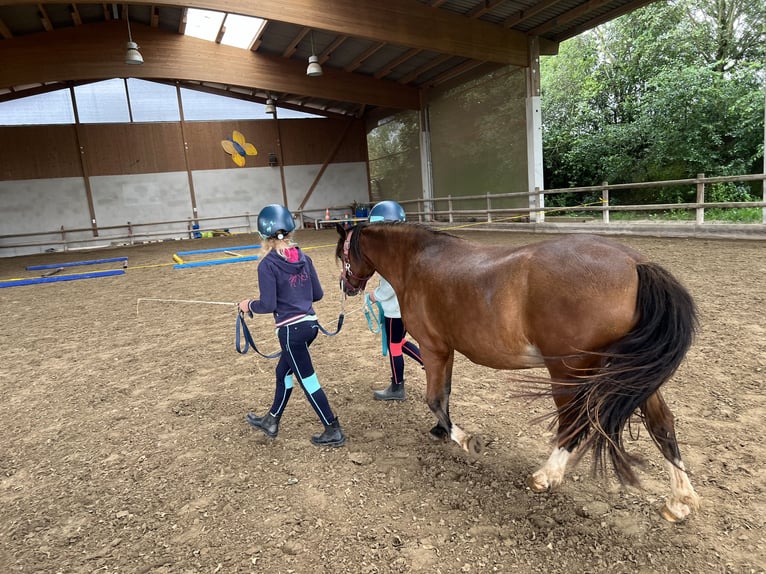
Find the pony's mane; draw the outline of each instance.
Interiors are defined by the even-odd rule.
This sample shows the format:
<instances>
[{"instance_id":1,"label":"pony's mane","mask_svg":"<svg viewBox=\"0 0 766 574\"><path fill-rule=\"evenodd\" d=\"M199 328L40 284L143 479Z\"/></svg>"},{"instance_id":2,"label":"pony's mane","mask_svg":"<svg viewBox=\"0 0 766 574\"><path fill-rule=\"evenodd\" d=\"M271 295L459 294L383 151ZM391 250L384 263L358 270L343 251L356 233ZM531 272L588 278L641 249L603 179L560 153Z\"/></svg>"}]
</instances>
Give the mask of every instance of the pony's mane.
<instances>
[{"instance_id":1,"label":"pony's mane","mask_svg":"<svg viewBox=\"0 0 766 574\"><path fill-rule=\"evenodd\" d=\"M464 239L448 232L433 228L427 224L421 223L379 222L373 224L375 228L387 228L396 229L398 233L407 233L418 234L421 245L426 245L431 242L442 241L449 238L460 241L464 241ZM348 252L358 259L362 257L360 245L360 239L363 233L364 229L371 225L367 222L362 222L355 227L356 232L352 236Z\"/></svg>"}]
</instances>

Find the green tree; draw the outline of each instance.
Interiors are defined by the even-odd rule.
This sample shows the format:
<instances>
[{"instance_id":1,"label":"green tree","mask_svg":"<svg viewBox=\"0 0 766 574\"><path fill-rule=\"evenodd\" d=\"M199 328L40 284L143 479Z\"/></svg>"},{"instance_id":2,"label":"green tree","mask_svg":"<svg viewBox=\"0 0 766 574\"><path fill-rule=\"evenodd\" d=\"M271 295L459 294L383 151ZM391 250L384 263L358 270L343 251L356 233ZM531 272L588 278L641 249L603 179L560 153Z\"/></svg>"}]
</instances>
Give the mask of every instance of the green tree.
<instances>
[{"instance_id":1,"label":"green tree","mask_svg":"<svg viewBox=\"0 0 766 574\"><path fill-rule=\"evenodd\" d=\"M765 0L679 0L652 4L562 44L559 55L544 59L542 67L544 168L547 188L597 184L605 180L615 183L692 177L699 172L715 175L758 172L758 159L762 156L763 116L764 36L763 20ZM671 200L659 189L653 200ZM673 200L682 198L670 191Z\"/></svg>"}]
</instances>

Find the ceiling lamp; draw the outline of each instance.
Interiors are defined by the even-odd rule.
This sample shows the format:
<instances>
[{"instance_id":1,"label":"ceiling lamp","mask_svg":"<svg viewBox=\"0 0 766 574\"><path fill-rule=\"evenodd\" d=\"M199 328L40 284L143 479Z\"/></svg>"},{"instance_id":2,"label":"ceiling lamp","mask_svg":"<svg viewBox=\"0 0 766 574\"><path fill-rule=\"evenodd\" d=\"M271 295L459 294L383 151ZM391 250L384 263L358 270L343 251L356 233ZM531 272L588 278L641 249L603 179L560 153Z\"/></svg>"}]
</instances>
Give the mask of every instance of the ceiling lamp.
<instances>
[{"instance_id":1,"label":"ceiling lamp","mask_svg":"<svg viewBox=\"0 0 766 574\"><path fill-rule=\"evenodd\" d=\"M126 45L126 52L124 61L126 64L139 65L144 63L143 57L138 50L138 45L132 40L127 5L126 6L126 18L128 30L129 40Z\"/></svg>"},{"instance_id":2,"label":"ceiling lamp","mask_svg":"<svg viewBox=\"0 0 766 574\"><path fill-rule=\"evenodd\" d=\"M264 110L266 114L275 114L276 112L275 103L273 99L269 97L266 101L266 104Z\"/></svg>"},{"instance_id":3,"label":"ceiling lamp","mask_svg":"<svg viewBox=\"0 0 766 574\"><path fill-rule=\"evenodd\" d=\"M307 75L311 77L315 77L322 76L323 72L321 66L319 62L319 58L315 54L314 44L313 37L313 30L311 33L311 55L308 59Z\"/></svg>"}]
</instances>

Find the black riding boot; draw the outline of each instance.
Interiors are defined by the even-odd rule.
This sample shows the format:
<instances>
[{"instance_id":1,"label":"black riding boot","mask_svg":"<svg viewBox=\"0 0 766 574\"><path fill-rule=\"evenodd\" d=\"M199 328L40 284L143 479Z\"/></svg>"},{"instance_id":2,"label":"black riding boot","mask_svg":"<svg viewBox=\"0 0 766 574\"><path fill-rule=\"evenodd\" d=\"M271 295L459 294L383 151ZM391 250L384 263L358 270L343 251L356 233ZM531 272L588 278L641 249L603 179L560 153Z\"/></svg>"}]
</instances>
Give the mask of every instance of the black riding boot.
<instances>
[{"instance_id":1,"label":"black riding boot","mask_svg":"<svg viewBox=\"0 0 766 574\"><path fill-rule=\"evenodd\" d=\"M374 399L385 401L404 401L406 397L405 398L404 379L399 385L394 385L393 378L390 386L383 390L377 391L374 392Z\"/></svg>"},{"instance_id":2,"label":"black riding boot","mask_svg":"<svg viewBox=\"0 0 766 574\"><path fill-rule=\"evenodd\" d=\"M269 411L265 416L261 417L256 416L255 413L248 413L246 416L246 421L252 426L262 431L267 437L274 438L278 435L278 430L280 417L275 417Z\"/></svg>"},{"instance_id":3,"label":"black riding boot","mask_svg":"<svg viewBox=\"0 0 766 574\"><path fill-rule=\"evenodd\" d=\"M328 425L325 425L325 431L321 434L312 436L311 441L314 445L321 446L327 446L338 447L344 444L346 438L340 426L338 419L336 418L333 422Z\"/></svg>"}]
</instances>

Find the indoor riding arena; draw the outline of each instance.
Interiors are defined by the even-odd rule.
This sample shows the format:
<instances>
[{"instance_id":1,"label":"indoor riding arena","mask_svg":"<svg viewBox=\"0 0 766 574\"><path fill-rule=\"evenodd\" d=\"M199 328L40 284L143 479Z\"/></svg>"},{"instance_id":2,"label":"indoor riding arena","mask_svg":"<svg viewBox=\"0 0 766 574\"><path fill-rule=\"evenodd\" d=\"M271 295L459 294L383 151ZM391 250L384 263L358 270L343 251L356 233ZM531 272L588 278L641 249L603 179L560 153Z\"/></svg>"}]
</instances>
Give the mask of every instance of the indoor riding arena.
<instances>
[{"instance_id":1,"label":"indoor riding arena","mask_svg":"<svg viewBox=\"0 0 766 574\"><path fill-rule=\"evenodd\" d=\"M682 456L702 506L682 523L669 523L657 513L669 491L669 477L661 457L637 416L623 436L629 452L642 457L641 489L621 487L611 474L593 476L588 454L554 492L531 492L525 479L549 457L553 433L536 419L553 409L551 400L524 398L525 381L545 371L493 371L456 355L450 416L467 432L482 435L486 446L480 454L469 455L452 442L433 442L428 432L435 420L424 401L425 373L411 361L406 362L407 401L390 403L373 401L373 391L387 386L390 370L378 334L371 333L360 296L341 301L335 230L299 230L295 238L315 262L326 295L315 307L322 325L332 333L342 312L344 323L337 336L320 335L311 348L316 371L349 440L340 448L317 448L308 439L323 428L301 392L294 393L273 441L245 423L246 412L264 413L273 399L275 360L236 351L236 301L257 296L257 261L236 261L260 238L245 234L86 251L69 251L0 259L1 382L0 421L0 571L43 574L70 573L442 573L512 572L581 573L761 573L766 571L764 442L766 347L766 259L761 241L620 237L668 269L690 290L700 310L700 330L690 352L662 393L674 414ZM470 241L513 246L541 240L541 235L457 230ZM246 319L259 350L268 355L279 349L271 316ZM177 268L178 261L212 259L223 263ZM60 280L79 273L91 275L77 280ZM84 267L64 264L102 260Z\"/></svg>"}]
</instances>

